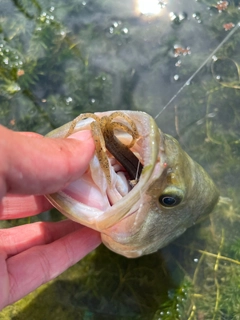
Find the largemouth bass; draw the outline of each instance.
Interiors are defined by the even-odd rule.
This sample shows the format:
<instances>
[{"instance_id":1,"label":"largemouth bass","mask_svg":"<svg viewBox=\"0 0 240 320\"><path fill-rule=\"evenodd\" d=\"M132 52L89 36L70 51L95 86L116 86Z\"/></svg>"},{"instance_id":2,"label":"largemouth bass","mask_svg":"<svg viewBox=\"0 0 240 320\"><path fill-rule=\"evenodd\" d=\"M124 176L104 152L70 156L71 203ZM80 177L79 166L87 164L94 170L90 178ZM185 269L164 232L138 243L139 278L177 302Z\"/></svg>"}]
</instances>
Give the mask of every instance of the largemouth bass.
<instances>
[{"instance_id":1,"label":"largemouth bass","mask_svg":"<svg viewBox=\"0 0 240 320\"><path fill-rule=\"evenodd\" d=\"M61 212L69 218L84 225L99 231L101 235L103 243L111 250L127 257L137 257L154 252L171 242L201 218L209 214L217 203L219 196L218 190L211 179L201 166L191 159L182 149L177 141L169 135L162 133L151 116L143 112L131 111L112 111L92 114L82 114L74 120L50 132L47 136L55 138L61 138L70 136L81 130L91 130L96 146L96 151L87 171L80 179L68 185L65 189L50 195L46 195L47 199Z\"/></svg>"}]
</instances>

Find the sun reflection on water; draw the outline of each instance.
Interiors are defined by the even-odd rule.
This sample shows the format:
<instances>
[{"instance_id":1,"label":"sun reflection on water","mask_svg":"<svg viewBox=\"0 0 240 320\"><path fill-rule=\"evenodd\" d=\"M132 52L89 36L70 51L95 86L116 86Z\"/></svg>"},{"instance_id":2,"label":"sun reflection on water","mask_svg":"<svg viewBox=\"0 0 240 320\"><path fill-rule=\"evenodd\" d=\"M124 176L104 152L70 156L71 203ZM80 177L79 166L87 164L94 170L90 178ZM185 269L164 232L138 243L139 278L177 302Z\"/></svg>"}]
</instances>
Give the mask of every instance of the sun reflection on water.
<instances>
[{"instance_id":1,"label":"sun reflection on water","mask_svg":"<svg viewBox=\"0 0 240 320\"><path fill-rule=\"evenodd\" d=\"M165 1L151 0L137 0L136 3L136 7L137 11L144 15L148 15L152 16L155 15L159 15L164 7L166 6L166 2Z\"/></svg>"}]
</instances>

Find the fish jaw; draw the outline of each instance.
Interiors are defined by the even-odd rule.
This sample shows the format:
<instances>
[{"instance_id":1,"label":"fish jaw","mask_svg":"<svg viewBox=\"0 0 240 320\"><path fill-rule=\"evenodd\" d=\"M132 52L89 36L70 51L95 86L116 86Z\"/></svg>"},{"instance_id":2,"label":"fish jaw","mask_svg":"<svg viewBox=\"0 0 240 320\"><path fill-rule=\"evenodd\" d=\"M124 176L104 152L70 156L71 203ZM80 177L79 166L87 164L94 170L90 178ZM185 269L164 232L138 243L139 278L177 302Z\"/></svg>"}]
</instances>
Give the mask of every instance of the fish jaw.
<instances>
[{"instance_id":1,"label":"fish jaw","mask_svg":"<svg viewBox=\"0 0 240 320\"><path fill-rule=\"evenodd\" d=\"M143 112L125 111L121 111L133 119L137 126L141 138L136 144L135 149L139 154L144 164L141 176L135 187L123 196L119 193L115 184L109 187L103 173L101 172L98 159L94 156L86 173L78 180L68 186L65 189L50 195L46 195L47 199L61 212L70 219L92 228L101 232L112 226L133 213L134 207L141 205L142 195L146 192L149 185L152 174L157 163L161 169L158 174L165 170L164 165L164 154L161 149L161 133L152 117ZM47 136L51 137L62 138L66 135L72 123L69 123L49 133ZM77 124L72 137L77 138L78 131L89 130L91 121L92 120L86 119ZM113 112L104 112L95 114L100 117L109 115ZM111 166L111 176L116 180L116 173ZM91 193L91 198L86 195Z\"/></svg>"}]
</instances>

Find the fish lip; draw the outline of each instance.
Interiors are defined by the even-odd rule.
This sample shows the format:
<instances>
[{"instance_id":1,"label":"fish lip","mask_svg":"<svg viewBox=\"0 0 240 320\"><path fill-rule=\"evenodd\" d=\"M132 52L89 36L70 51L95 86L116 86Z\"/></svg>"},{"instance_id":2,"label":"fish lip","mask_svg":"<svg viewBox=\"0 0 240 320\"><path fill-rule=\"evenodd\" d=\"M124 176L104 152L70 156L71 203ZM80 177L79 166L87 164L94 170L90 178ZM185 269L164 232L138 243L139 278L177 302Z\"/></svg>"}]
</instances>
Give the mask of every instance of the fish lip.
<instances>
[{"instance_id":1,"label":"fish lip","mask_svg":"<svg viewBox=\"0 0 240 320\"><path fill-rule=\"evenodd\" d=\"M125 220L127 218L128 218L133 215L137 213L138 209L138 207L135 211L131 212L122 218L119 222Z\"/></svg>"}]
</instances>

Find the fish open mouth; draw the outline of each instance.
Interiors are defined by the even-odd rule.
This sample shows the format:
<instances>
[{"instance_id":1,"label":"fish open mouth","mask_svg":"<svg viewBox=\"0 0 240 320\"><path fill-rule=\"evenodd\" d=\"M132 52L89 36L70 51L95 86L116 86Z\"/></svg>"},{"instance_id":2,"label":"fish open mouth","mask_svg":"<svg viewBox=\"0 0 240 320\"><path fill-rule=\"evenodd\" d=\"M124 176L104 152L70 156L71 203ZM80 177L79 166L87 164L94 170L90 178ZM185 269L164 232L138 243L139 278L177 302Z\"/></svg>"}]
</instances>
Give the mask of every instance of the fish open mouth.
<instances>
[{"instance_id":1,"label":"fish open mouth","mask_svg":"<svg viewBox=\"0 0 240 320\"><path fill-rule=\"evenodd\" d=\"M91 207L104 211L115 204L128 194L135 188L141 177L143 166L142 164L144 155L139 149L141 141L130 149L128 149L126 153L122 153L120 157L111 148L112 154L108 150L106 153L108 158L110 174L111 184L107 182L105 174L100 168L98 156L95 155L88 169L79 180L71 183L64 189L62 191L71 198L85 205L89 205L91 199ZM124 141L125 144L131 137L120 137L118 134L119 141Z\"/></svg>"},{"instance_id":2,"label":"fish open mouth","mask_svg":"<svg viewBox=\"0 0 240 320\"><path fill-rule=\"evenodd\" d=\"M69 218L73 220L100 231L113 225L125 217L131 215L141 204L141 196L148 188L151 181L151 177L154 171L161 174L162 166L159 155L159 149L161 145L161 133L155 122L150 116L143 112L125 111L120 111L123 115L125 114L133 120L136 125L139 136L131 147L126 150L113 151L111 147L106 143L107 154L110 172L111 183L107 182L106 175L103 171L97 155L95 154L89 165L88 169L79 180L71 183L64 189L56 193L50 195L46 195L47 199L60 211ZM75 123L73 135L82 134L78 131L87 130L91 130L92 119L85 119ZM130 146L132 139L131 133L126 135L120 130L115 130L114 134L119 141L126 146ZM73 123L68 123L47 135L53 137L64 137ZM95 113L98 117L109 116L113 112L107 112L105 113Z\"/></svg>"}]
</instances>

